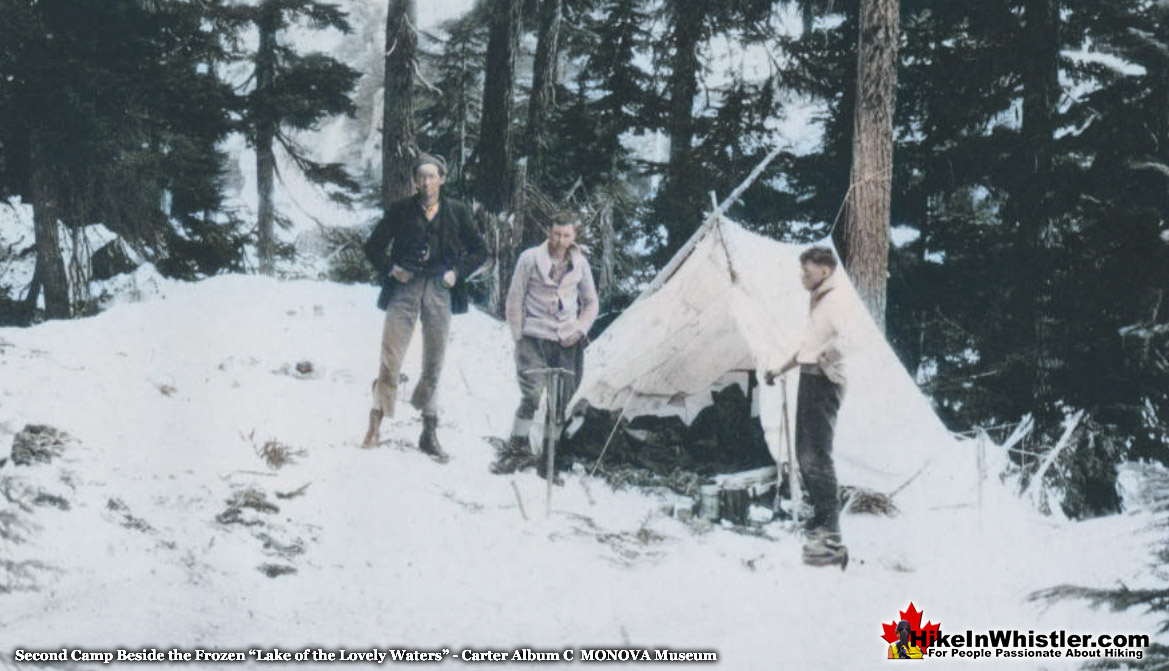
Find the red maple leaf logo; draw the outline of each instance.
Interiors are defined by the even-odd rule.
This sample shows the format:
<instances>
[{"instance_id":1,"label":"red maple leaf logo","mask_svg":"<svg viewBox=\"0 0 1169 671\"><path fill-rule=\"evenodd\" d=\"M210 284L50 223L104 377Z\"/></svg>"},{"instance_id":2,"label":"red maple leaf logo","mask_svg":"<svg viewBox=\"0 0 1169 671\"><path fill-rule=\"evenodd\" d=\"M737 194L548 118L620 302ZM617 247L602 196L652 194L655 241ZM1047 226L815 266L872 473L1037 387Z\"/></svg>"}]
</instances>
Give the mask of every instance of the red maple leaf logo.
<instances>
[{"instance_id":1,"label":"red maple leaf logo","mask_svg":"<svg viewBox=\"0 0 1169 671\"><path fill-rule=\"evenodd\" d=\"M927 649L930 633L936 635L940 634L940 623L927 622L923 627L921 623L922 612L916 610L911 601L907 610L900 612L900 620L905 620L909 622L912 634L917 634L919 642L918 646L923 652ZM890 644L895 643L899 640L896 629L898 621L890 623L882 623L884 633L882 638ZM910 642L914 642L911 637Z\"/></svg>"}]
</instances>

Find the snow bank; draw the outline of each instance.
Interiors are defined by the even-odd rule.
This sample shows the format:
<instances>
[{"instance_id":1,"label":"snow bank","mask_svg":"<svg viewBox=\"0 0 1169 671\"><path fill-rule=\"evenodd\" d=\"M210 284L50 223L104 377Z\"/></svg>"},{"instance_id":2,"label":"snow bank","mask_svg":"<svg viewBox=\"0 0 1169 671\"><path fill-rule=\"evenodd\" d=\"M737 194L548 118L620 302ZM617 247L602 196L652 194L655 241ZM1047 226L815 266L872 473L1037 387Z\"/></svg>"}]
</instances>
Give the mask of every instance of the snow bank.
<instances>
[{"instance_id":1,"label":"snow bank","mask_svg":"<svg viewBox=\"0 0 1169 671\"><path fill-rule=\"evenodd\" d=\"M0 292L7 290L13 300L21 297L21 293L31 282L35 266L35 255L31 253L22 256L23 251L32 249L35 241L32 206L24 203L18 198L11 198L4 202L0 202Z\"/></svg>"}]
</instances>

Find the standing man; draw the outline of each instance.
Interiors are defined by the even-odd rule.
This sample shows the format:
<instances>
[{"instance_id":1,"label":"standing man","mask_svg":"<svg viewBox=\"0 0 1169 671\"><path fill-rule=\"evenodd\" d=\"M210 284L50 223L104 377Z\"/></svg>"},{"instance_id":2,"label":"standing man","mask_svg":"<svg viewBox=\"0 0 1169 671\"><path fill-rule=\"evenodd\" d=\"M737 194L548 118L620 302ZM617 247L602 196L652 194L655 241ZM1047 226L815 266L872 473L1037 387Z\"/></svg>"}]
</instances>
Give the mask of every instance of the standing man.
<instances>
[{"instance_id":1,"label":"standing man","mask_svg":"<svg viewBox=\"0 0 1169 671\"><path fill-rule=\"evenodd\" d=\"M841 539L836 475L832 455L835 421L845 390L844 362L842 349L846 306L842 275L836 272L838 259L828 247L811 247L800 255L802 284L810 293L810 315L799 349L777 370L769 370L765 375L766 384L773 385L775 378L798 366L800 372L798 390L796 428L796 448L799 465L813 508L813 516L807 525L808 540L803 549L803 562L816 566L848 564L848 552Z\"/></svg>"},{"instance_id":2,"label":"standing man","mask_svg":"<svg viewBox=\"0 0 1169 671\"><path fill-rule=\"evenodd\" d=\"M587 333L598 313L598 298L589 264L575 241L577 219L570 215L557 215L547 232L547 241L524 251L519 257L506 300L506 318L516 344L515 358L521 397L509 442L513 451L524 450L530 453L529 432L547 378L542 374L531 374L536 369L553 367L566 369L574 373L561 398L565 404L580 383ZM544 468L542 459L537 469Z\"/></svg>"},{"instance_id":3,"label":"standing man","mask_svg":"<svg viewBox=\"0 0 1169 671\"><path fill-rule=\"evenodd\" d=\"M411 405L422 413L423 428L418 448L442 464L449 460L438 441L436 392L443 363L452 311L452 296L456 312L466 312L466 290L463 281L486 260L487 247L466 204L439 195L447 173L443 159L422 153L412 169L416 195L389 204L363 249L366 256L378 271L383 287L377 303L385 312L379 373L373 387L373 402L363 448L376 447L383 418L393 416L401 365L414 331L415 323L421 318L423 337L423 358L421 376L411 398Z\"/></svg>"}]
</instances>

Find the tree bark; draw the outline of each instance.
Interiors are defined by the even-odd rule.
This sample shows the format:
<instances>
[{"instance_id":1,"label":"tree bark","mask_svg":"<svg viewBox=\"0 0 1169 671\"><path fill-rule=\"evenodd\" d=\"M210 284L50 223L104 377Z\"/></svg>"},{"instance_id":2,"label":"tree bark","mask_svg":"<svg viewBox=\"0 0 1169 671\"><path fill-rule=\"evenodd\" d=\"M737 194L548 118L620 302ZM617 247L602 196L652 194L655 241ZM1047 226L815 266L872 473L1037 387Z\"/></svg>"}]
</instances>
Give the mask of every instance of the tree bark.
<instances>
[{"instance_id":1,"label":"tree bark","mask_svg":"<svg viewBox=\"0 0 1169 671\"><path fill-rule=\"evenodd\" d=\"M503 234L498 237L499 244L495 252L495 262L498 268L498 291L497 300L492 307L495 315L501 319L506 317L506 300L520 251L524 248L525 213L525 193L527 178L527 165L525 160L521 159L516 168L514 183L515 190L511 198L513 209L512 216L501 220Z\"/></svg>"},{"instance_id":2,"label":"tree bark","mask_svg":"<svg viewBox=\"0 0 1169 671\"><path fill-rule=\"evenodd\" d=\"M43 289L46 317L50 319L68 319L71 315L68 280L60 248L59 223L61 212L60 189L55 179L56 173L42 143L35 135L31 143L30 191L34 205L34 231L36 255L33 285L30 289L28 298L30 313L35 310L39 292Z\"/></svg>"},{"instance_id":3,"label":"tree bark","mask_svg":"<svg viewBox=\"0 0 1169 671\"><path fill-rule=\"evenodd\" d=\"M258 22L259 38L255 72L256 84L255 137L258 201L257 224L258 232L257 251L259 270L262 274L271 275L274 270L274 226L275 218L273 200L275 169L275 159L273 147L277 130L277 120L270 93L276 67L276 35L280 20L280 10L274 2L266 2L262 8Z\"/></svg>"},{"instance_id":4,"label":"tree bark","mask_svg":"<svg viewBox=\"0 0 1169 671\"><path fill-rule=\"evenodd\" d=\"M497 213L508 209L511 190L512 168L511 114L514 95L515 64L521 15L521 0L493 0L490 35L488 45L482 116L478 149L477 194L489 212Z\"/></svg>"},{"instance_id":5,"label":"tree bark","mask_svg":"<svg viewBox=\"0 0 1169 671\"><path fill-rule=\"evenodd\" d=\"M542 0L540 7L537 50L533 67L533 79L528 111L528 125L526 139L527 171L529 178L538 184L542 183L545 150L547 146L548 120L554 104L554 91L557 69L556 65L559 51L559 32L562 15L563 0Z\"/></svg>"},{"instance_id":6,"label":"tree bark","mask_svg":"<svg viewBox=\"0 0 1169 671\"><path fill-rule=\"evenodd\" d=\"M674 0L671 7L673 60L668 82L669 96L668 118L670 139L669 158L663 188L665 195L665 226L667 230L667 257L682 246L699 225L705 194L695 173L693 152L694 122L693 106L698 89L698 74L700 65L697 51L701 38L704 16L702 8L685 0Z\"/></svg>"},{"instance_id":7,"label":"tree bark","mask_svg":"<svg viewBox=\"0 0 1169 671\"><path fill-rule=\"evenodd\" d=\"M616 239L613 223L613 203L611 199L606 199L599 216L601 249L601 260L599 272L598 290L600 305L607 306L611 300L617 285L614 266Z\"/></svg>"},{"instance_id":8,"label":"tree bark","mask_svg":"<svg viewBox=\"0 0 1169 671\"><path fill-rule=\"evenodd\" d=\"M414 194L411 170L417 152L413 116L414 111L413 94L414 77L417 66L416 0L389 0L385 34L384 85L382 161L383 166L382 189L383 202L388 203Z\"/></svg>"},{"instance_id":9,"label":"tree bark","mask_svg":"<svg viewBox=\"0 0 1169 671\"><path fill-rule=\"evenodd\" d=\"M853 152L849 191L846 201L842 247L843 261L859 294L879 328L884 332L888 266L893 140L893 120L897 83L897 54L899 34L899 0L861 0L858 51L857 96L854 112Z\"/></svg>"}]
</instances>

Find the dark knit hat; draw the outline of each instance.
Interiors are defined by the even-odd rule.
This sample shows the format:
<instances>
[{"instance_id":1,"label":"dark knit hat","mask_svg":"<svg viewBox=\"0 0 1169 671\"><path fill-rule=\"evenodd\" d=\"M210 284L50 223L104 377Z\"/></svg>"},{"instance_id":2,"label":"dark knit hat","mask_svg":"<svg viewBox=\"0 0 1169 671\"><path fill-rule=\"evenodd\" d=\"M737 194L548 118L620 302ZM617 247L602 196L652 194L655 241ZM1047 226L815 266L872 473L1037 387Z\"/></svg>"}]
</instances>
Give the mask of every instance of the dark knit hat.
<instances>
[{"instance_id":1,"label":"dark knit hat","mask_svg":"<svg viewBox=\"0 0 1169 671\"><path fill-rule=\"evenodd\" d=\"M447 168L446 161L440 156L422 152L415 161L413 167L413 171L415 175L420 167L427 164L435 165L438 169L440 176L445 177L447 173Z\"/></svg>"}]
</instances>

